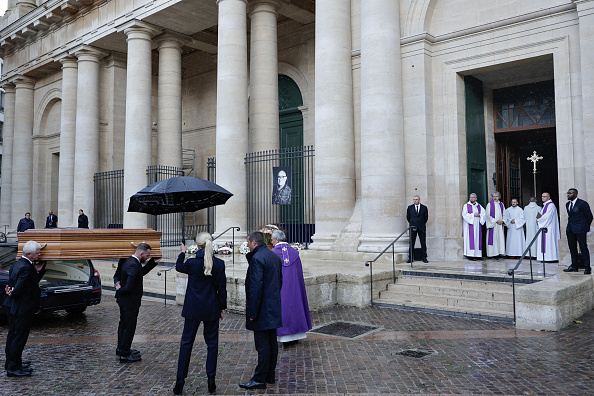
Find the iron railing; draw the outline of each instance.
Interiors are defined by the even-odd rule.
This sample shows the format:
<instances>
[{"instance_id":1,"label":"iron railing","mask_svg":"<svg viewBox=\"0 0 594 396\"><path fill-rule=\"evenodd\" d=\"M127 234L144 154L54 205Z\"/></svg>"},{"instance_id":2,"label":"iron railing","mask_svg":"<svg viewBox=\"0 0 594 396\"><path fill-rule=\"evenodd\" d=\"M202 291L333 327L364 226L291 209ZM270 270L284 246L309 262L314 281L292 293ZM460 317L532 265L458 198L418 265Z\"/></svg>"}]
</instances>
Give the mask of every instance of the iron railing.
<instances>
[{"instance_id":1,"label":"iron railing","mask_svg":"<svg viewBox=\"0 0 594 396\"><path fill-rule=\"evenodd\" d=\"M167 272L176 268L176 265L172 266L163 270L158 271L156 275L161 276L162 273L164 273L164 304L167 305Z\"/></svg>"},{"instance_id":2,"label":"iron railing","mask_svg":"<svg viewBox=\"0 0 594 396\"><path fill-rule=\"evenodd\" d=\"M94 223L96 228L123 228L124 204L124 169L95 173L94 176Z\"/></svg>"},{"instance_id":3,"label":"iron railing","mask_svg":"<svg viewBox=\"0 0 594 396\"><path fill-rule=\"evenodd\" d=\"M417 227L409 226L380 253L372 260L364 262L366 267L367 265L370 269L370 286L371 300L370 302L373 306L373 271L372 266L374 262L375 262L391 248L392 248L393 279L393 283L396 283L395 255L395 244L402 236L408 232L409 240L409 250L411 265L412 269L413 257L413 248L412 244L411 231L415 231Z\"/></svg>"},{"instance_id":4,"label":"iron railing","mask_svg":"<svg viewBox=\"0 0 594 396\"><path fill-rule=\"evenodd\" d=\"M247 191L247 222L248 230L256 230L271 223L286 231L288 242L298 242L307 245L312 242L311 237L315 233L314 190L314 163L315 151L313 146L290 147L290 148L249 153L245 156Z\"/></svg>"},{"instance_id":5,"label":"iron railing","mask_svg":"<svg viewBox=\"0 0 594 396\"><path fill-rule=\"evenodd\" d=\"M186 215L183 213L172 213L155 216L149 216L148 223L149 227L162 232L161 241L161 246L176 246L181 242L182 236L182 216ZM178 167L158 165L152 165L147 168L146 174L147 176L147 185L173 177L180 176L184 176L183 169Z\"/></svg>"},{"instance_id":6,"label":"iron railing","mask_svg":"<svg viewBox=\"0 0 594 396\"><path fill-rule=\"evenodd\" d=\"M514 324L516 324L516 308L515 285L515 272L519 267L523 260L527 254L529 255L531 283L534 283L533 274L532 257L531 252L531 248L541 233L543 234L543 240L546 238L547 228L540 228L535 235L531 241L518 261L514 268L508 270L508 275L512 276L512 288L513 300ZM543 277L546 277L545 266L544 252L542 256L543 273Z\"/></svg>"}]
</instances>

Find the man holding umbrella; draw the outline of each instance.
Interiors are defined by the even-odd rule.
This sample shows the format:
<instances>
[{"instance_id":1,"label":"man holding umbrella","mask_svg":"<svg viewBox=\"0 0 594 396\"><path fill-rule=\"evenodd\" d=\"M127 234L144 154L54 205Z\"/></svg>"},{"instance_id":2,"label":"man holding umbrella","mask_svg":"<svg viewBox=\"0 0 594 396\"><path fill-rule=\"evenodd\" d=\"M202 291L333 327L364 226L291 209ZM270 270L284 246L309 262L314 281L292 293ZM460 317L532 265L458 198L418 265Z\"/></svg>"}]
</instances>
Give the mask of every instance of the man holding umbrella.
<instances>
[{"instance_id":1,"label":"man holding umbrella","mask_svg":"<svg viewBox=\"0 0 594 396\"><path fill-rule=\"evenodd\" d=\"M132 256L124 260L120 260L114 279L116 293L116 297L120 310L120 319L118 329L118 343L116 353L120 358L121 363L140 361L141 359L139 351L130 349L135 332L139 310L143 293L143 276L152 270L160 260L160 258L156 259L150 258L151 252L151 247L145 243L140 243ZM141 265L148 260L145 266Z\"/></svg>"}]
</instances>

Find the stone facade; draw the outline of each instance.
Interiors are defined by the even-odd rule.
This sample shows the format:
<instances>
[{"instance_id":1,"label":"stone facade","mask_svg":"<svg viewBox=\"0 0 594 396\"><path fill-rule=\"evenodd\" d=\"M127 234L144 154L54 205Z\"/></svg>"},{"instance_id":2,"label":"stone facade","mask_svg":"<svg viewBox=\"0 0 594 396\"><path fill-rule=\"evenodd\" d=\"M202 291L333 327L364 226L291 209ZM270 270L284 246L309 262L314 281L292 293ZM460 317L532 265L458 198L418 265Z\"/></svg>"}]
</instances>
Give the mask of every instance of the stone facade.
<instances>
[{"instance_id":1,"label":"stone facade","mask_svg":"<svg viewBox=\"0 0 594 396\"><path fill-rule=\"evenodd\" d=\"M430 259L457 259L462 257L460 207L468 197L464 76L472 75L483 82L487 175L495 172L493 89L554 79L558 186L562 204L566 188L577 187L583 199L594 199L594 157L586 155L594 138L594 66L594 0L543 0L536 2L501 0L376 0L205 0L70 0L26 1L12 0L0 24L0 50L4 59L3 84L6 94L0 221L14 229L27 210L39 224L51 208L60 218L60 226L74 226L79 206L93 218L93 172L125 169L125 195L129 196L146 185L145 168L151 164L179 166L183 148L195 149L195 176L206 178L206 157L217 156L217 182L236 195L217 211L216 231L237 225L246 231L246 183L243 159L246 152L278 148L278 73L291 77L302 91L303 143L316 147L315 212L316 229L313 250L378 252L406 227L405 210L413 195L419 194L430 209L428 243ZM146 215L125 214L124 228L147 227ZM562 226L567 213L560 209ZM397 249L406 252L405 241ZM489 192L496 188L490 180ZM563 239L559 247L566 253Z\"/></svg>"}]
</instances>

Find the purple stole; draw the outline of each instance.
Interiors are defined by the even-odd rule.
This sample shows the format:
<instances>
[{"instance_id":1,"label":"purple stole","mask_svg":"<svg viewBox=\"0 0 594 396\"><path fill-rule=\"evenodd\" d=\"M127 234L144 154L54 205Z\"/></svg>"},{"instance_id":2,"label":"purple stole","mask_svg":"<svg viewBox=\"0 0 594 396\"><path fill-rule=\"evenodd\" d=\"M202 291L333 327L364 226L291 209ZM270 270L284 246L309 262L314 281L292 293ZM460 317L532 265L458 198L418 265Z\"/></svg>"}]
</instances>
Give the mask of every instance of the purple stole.
<instances>
[{"instance_id":1,"label":"purple stole","mask_svg":"<svg viewBox=\"0 0 594 396\"><path fill-rule=\"evenodd\" d=\"M488 245L493 246L494 228L493 226L493 228L489 228L488 235ZM494 200L493 200L489 202L490 208L490 215L493 219L495 216L495 209ZM499 203L500 207L502 215L503 215L504 209L503 205L500 201Z\"/></svg>"},{"instance_id":2,"label":"purple stole","mask_svg":"<svg viewBox=\"0 0 594 396\"><path fill-rule=\"evenodd\" d=\"M474 226L473 224L469 224L470 249L475 251L474 232ZM482 227L480 227L479 230L479 250L482 250ZM467 209L469 214L473 214L473 205L469 203L467 205ZM479 204L478 206L478 211L479 215L481 212L481 208Z\"/></svg>"},{"instance_id":3,"label":"purple stole","mask_svg":"<svg viewBox=\"0 0 594 396\"><path fill-rule=\"evenodd\" d=\"M543 233L541 237L541 251L543 254L543 260L544 258L544 254L546 251L546 235ZM547 210L549 205L552 201L550 199L545 205L542 212L543 216L545 214Z\"/></svg>"}]
</instances>

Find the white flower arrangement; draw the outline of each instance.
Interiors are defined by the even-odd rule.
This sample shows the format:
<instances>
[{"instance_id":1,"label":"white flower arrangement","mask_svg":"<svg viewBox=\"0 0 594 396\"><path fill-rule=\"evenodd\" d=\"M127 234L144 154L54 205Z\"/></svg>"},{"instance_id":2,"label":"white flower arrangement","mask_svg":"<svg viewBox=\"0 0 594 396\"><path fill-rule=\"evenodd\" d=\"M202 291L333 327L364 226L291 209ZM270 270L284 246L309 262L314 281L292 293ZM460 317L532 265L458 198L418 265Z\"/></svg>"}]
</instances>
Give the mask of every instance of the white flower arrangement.
<instances>
[{"instance_id":1,"label":"white flower arrangement","mask_svg":"<svg viewBox=\"0 0 594 396\"><path fill-rule=\"evenodd\" d=\"M214 242L213 241L212 247L213 245L213 252L216 254L229 255L233 254L233 243L229 242L222 243Z\"/></svg>"},{"instance_id":2,"label":"white flower arrangement","mask_svg":"<svg viewBox=\"0 0 594 396\"><path fill-rule=\"evenodd\" d=\"M247 241L245 241L240 245L239 250L240 253L245 255L250 252Z\"/></svg>"},{"instance_id":3,"label":"white flower arrangement","mask_svg":"<svg viewBox=\"0 0 594 396\"><path fill-rule=\"evenodd\" d=\"M196 253L199 249L197 245L195 244L187 247L186 252L188 255L192 255Z\"/></svg>"},{"instance_id":4,"label":"white flower arrangement","mask_svg":"<svg viewBox=\"0 0 594 396\"><path fill-rule=\"evenodd\" d=\"M291 246L295 249L299 251L299 250L303 250L305 249L305 245L300 243L293 243L289 245Z\"/></svg>"}]
</instances>

